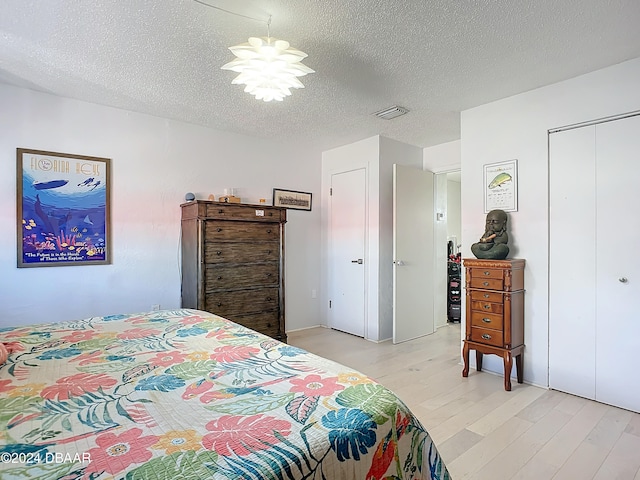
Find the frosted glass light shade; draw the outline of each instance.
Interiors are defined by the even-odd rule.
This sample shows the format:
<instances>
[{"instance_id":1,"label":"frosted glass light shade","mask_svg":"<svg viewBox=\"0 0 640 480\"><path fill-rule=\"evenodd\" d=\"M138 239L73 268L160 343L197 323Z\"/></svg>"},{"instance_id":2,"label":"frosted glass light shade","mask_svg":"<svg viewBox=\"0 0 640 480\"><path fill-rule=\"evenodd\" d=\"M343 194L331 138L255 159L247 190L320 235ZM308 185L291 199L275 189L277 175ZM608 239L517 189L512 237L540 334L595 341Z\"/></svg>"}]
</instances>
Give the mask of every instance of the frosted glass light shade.
<instances>
[{"instance_id":1,"label":"frosted glass light shade","mask_svg":"<svg viewBox=\"0 0 640 480\"><path fill-rule=\"evenodd\" d=\"M220 67L224 70L230 70L240 74L233 79L232 84L246 84L244 91L253 95L258 99L267 102L274 100L281 101L287 96L291 95L291 88L305 88L298 78L314 71L300 62L308 55L290 46L288 42L271 38L264 38L250 37L247 43L228 48L238 58Z\"/></svg>"}]
</instances>

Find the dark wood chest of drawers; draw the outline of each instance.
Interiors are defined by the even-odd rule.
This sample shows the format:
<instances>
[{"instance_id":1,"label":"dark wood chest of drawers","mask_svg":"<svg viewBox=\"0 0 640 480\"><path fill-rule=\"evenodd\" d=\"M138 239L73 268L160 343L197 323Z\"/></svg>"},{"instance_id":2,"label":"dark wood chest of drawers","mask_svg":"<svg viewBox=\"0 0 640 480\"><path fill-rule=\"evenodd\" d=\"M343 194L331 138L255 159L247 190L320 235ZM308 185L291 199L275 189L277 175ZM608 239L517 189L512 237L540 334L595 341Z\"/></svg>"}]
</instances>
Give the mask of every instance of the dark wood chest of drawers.
<instances>
[{"instance_id":1,"label":"dark wood chest of drawers","mask_svg":"<svg viewBox=\"0 0 640 480\"><path fill-rule=\"evenodd\" d=\"M196 201L182 204L181 238L182 244L182 307L200 309L216 314L282 341L286 341L284 307L284 225L286 221L286 209L277 207L239 204L231 204L209 201Z\"/></svg>"},{"instance_id":2,"label":"dark wood chest of drawers","mask_svg":"<svg viewBox=\"0 0 640 480\"><path fill-rule=\"evenodd\" d=\"M504 359L504 382L505 390L511 390L510 376L514 356L516 361L517 381L522 384L524 339L524 273L525 259L488 260L474 259L464 259L466 294L466 325L463 352L464 365L463 376L467 378L469 370L469 350L475 350L477 370L482 371L482 354L496 354Z\"/></svg>"}]
</instances>

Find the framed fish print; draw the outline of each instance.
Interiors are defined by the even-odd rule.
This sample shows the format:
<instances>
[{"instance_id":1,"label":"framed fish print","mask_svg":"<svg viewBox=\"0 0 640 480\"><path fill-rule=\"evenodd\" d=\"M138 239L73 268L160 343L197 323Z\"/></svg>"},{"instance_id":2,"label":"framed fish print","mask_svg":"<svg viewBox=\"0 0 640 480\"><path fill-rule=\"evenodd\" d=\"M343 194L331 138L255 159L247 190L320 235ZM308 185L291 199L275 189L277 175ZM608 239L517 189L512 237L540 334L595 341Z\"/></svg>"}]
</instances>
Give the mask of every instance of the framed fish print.
<instances>
[{"instance_id":1,"label":"framed fish print","mask_svg":"<svg viewBox=\"0 0 640 480\"><path fill-rule=\"evenodd\" d=\"M110 159L96 157L17 148L17 264L19 268L30 267L84 265L102 265L111 263L110 190Z\"/></svg>"},{"instance_id":2,"label":"framed fish print","mask_svg":"<svg viewBox=\"0 0 640 480\"><path fill-rule=\"evenodd\" d=\"M484 209L486 214L492 210L499 209L509 212L518 211L518 190L517 167L517 159L508 161L484 165Z\"/></svg>"}]
</instances>

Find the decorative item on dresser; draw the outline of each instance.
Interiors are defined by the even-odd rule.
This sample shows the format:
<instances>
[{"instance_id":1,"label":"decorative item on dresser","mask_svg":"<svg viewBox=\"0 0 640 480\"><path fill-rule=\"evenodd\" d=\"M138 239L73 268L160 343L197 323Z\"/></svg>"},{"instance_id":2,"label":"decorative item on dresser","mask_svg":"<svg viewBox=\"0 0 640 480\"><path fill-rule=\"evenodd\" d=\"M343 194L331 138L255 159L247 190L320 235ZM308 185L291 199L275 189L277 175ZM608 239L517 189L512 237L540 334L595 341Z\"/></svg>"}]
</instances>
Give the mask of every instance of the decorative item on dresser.
<instances>
[{"instance_id":1,"label":"decorative item on dresser","mask_svg":"<svg viewBox=\"0 0 640 480\"><path fill-rule=\"evenodd\" d=\"M504 389L511 391L511 374L513 357L515 357L518 384L523 382L524 318L524 259L487 260L477 259L464 259L466 295L466 327L463 351L464 367L462 375L467 378L469 371L469 350L475 350L477 371L481 371L483 354L493 354L501 356L504 362Z\"/></svg>"},{"instance_id":2,"label":"decorative item on dresser","mask_svg":"<svg viewBox=\"0 0 640 480\"><path fill-rule=\"evenodd\" d=\"M182 307L204 310L221 316L286 343L284 307L284 225L286 221L286 208L259 205L229 204L199 200L182 205Z\"/></svg>"}]
</instances>

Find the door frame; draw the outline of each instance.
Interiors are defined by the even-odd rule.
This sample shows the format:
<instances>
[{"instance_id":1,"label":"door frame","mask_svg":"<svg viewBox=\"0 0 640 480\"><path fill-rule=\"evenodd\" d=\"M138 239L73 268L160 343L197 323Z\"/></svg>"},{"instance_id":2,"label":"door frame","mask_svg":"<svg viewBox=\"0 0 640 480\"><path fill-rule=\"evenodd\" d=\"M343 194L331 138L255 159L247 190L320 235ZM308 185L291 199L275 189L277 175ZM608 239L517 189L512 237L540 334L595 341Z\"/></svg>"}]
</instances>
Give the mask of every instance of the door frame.
<instances>
[{"instance_id":1,"label":"door frame","mask_svg":"<svg viewBox=\"0 0 640 480\"><path fill-rule=\"evenodd\" d=\"M364 254L364 335L363 339L369 339L369 293L370 283L369 279L370 271L370 266L369 243L370 245L369 218L370 211L369 202L369 170L368 165L362 165L328 171L329 184L329 188L333 188L331 180L333 176L359 170L364 170L365 176L365 225ZM332 227L333 205L331 199L331 195L328 196L327 240L328 252L332 252L332 246L333 236ZM327 327L334 328L333 310L327 305ZM332 272L333 264L327 260L327 270L328 278L332 278ZM327 295L328 301L330 301L331 292L328 290Z\"/></svg>"}]
</instances>

